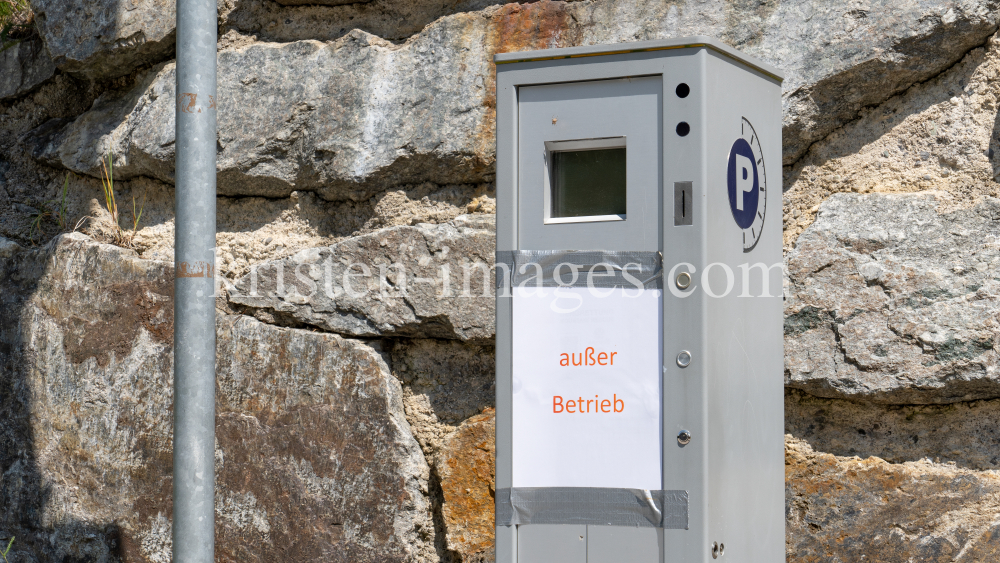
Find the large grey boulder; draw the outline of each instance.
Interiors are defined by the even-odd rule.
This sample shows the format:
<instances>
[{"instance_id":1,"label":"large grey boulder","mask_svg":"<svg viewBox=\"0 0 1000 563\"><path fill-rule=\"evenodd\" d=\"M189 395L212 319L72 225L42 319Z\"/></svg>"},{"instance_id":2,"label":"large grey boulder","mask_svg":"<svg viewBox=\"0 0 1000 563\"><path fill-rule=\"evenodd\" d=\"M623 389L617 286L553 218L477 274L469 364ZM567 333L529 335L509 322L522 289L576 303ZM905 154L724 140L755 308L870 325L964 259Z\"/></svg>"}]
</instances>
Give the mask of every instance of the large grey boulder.
<instances>
[{"instance_id":1,"label":"large grey boulder","mask_svg":"<svg viewBox=\"0 0 1000 563\"><path fill-rule=\"evenodd\" d=\"M785 530L787 561L791 563L879 561L897 563L916 561L924 563L976 562L995 561L1000 555L1000 539L996 524L989 515L995 514L1000 483L995 472L979 472L952 465L937 464L924 460L893 464L878 458L839 457L815 451L806 444L786 435L785 455L786 513Z\"/></svg>"},{"instance_id":2,"label":"large grey boulder","mask_svg":"<svg viewBox=\"0 0 1000 563\"><path fill-rule=\"evenodd\" d=\"M775 6L717 0L679 4L637 0L592 0L587 2L514 4L442 17L400 45L355 29L331 43L308 41L286 44L261 43L219 53L219 186L221 194L283 196L294 190L315 190L327 199L364 198L381 189L405 183L474 183L491 181L494 173L494 53L553 47L622 42L703 34L716 36L785 70L784 155L786 164L801 156L809 145L856 116L862 106L876 104L916 82L938 74L995 31L1000 0L970 0L962 4L886 0L875 6L844 7L811 0L799 0ZM100 158L110 148L118 162L122 179L143 174L173 183L174 70L172 64L153 71L128 92L105 94L91 110L51 138L38 157L83 174L98 175Z\"/></svg>"},{"instance_id":3,"label":"large grey boulder","mask_svg":"<svg viewBox=\"0 0 1000 563\"><path fill-rule=\"evenodd\" d=\"M218 188L221 195L286 196L295 190L314 190L327 199L362 199L386 187L432 179L437 183L474 183L492 179L492 121L483 102L488 90L481 78L487 70L482 52L455 52L444 65L433 49L451 50L428 37L402 48L358 31L332 45L309 40L290 44L260 44L219 53L219 89ZM173 184L174 169L175 67L173 63L154 69L125 96L103 95L92 108L41 147L38 157L84 174L98 176L101 158L110 149L115 157L117 177L150 176ZM455 66L467 66L467 73L455 73ZM447 37L445 43L461 42L461 37Z\"/></svg>"},{"instance_id":4,"label":"large grey boulder","mask_svg":"<svg viewBox=\"0 0 1000 563\"><path fill-rule=\"evenodd\" d=\"M164 61L171 57L175 47L175 0L31 0L36 22L50 51L62 70L93 79L104 79L127 75L140 65ZM339 38L354 28L386 38L400 40L416 33L439 17L454 13L481 9L507 0L412 0L405 2L392 0L218 0L219 25L223 34L229 30L267 40L288 42L305 39L329 40Z\"/></svg>"},{"instance_id":5,"label":"large grey boulder","mask_svg":"<svg viewBox=\"0 0 1000 563\"><path fill-rule=\"evenodd\" d=\"M29 251L0 239L0 418L0 532L17 537L10 561L170 561L173 285L173 269L170 263L139 260L133 252L93 242L82 234L68 234L43 249ZM315 332L276 327L242 316L220 315L218 322L216 492L216 553L220 561L425 561L434 556L433 529L427 497L428 466L403 414L402 391L378 345Z\"/></svg>"},{"instance_id":6,"label":"large grey boulder","mask_svg":"<svg viewBox=\"0 0 1000 563\"><path fill-rule=\"evenodd\" d=\"M1000 0L949 1L921 0L873 0L832 3L818 0L798 0L791 2L771 3L737 2L759 13L771 13L760 21L748 16L739 27L746 31L731 35L738 47L745 36L745 50L770 62L785 71L786 79L783 85L783 164L790 164L805 153L809 146L858 116L861 108L878 105L892 96L945 71L972 49L983 45L997 29L1000 18Z\"/></svg>"},{"instance_id":7,"label":"large grey boulder","mask_svg":"<svg viewBox=\"0 0 1000 563\"><path fill-rule=\"evenodd\" d=\"M251 35L265 41L286 42L306 39L335 40L356 28L389 40L404 40L441 17L461 12L480 10L491 5L508 3L510 0L240 0L220 0L220 31L234 30L243 35Z\"/></svg>"},{"instance_id":8,"label":"large grey boulder","mask_svg":"<svg viewBox=\"0 0 1000 563\"><path fill-rule=\"evenodd\" d=\"M349 239L330 246L303 250L285 259L259 264L228 293L230 302L246 307L270 321L300 323L347 335L363 337L396 336L484 341L492 339L495 332L495 314L492 284L495 247L494 217L490 215L459 216L446 224L391 227Z\"/></svg>"},{"instance_id":9,"label":"large grey boulder","mask_svg":"<svg viewBox=\"0 0 1000 563\"><path fill-rule=\"evenodd\" d=\"M948 212L939 211L940 195L834 194L821 206L816 222L799 237L796 248L787 256L788 284L785 311L785 385L820 396L906 404L943 403L1000 397L997 345L1000 299L1000 200L989 198L971 208Z\"/></svg>"},{"instance_id":10,"label":"large grey boulder","mask_svg":"<svg viewBox=\"0 0 1000 563\"><path fill-rule=\"evenodd\" d=\"M30 0L35 17L35 22L54 61L62 70L92 79L112 78L128 74L138 66L168 58L174 52L175 32L175 0Z\"/></svg>"},{"instance_id":11,"label":"large grey boulder","mask_svg":"<svg viewBox=\"0 0 1000 563\"><path fill-rule=\"evenodd\" d=\"M48 55L40 38L35 36L18 42L0 53L0 101L14 98L30 92L53 76L55 72L55 65Z\"/></svg>"}]
</instances>

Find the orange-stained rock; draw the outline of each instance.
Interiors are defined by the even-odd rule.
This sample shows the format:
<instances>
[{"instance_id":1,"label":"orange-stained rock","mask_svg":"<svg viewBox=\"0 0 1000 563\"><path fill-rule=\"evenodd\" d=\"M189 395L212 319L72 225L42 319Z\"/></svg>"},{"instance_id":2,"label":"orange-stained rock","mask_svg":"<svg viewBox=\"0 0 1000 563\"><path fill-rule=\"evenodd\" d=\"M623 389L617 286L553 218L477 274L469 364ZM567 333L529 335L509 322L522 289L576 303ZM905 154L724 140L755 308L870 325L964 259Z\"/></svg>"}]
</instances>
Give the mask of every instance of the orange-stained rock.
<instances>
[{"instance_id":1,"label":"orange-stained rock","mask_svg":"<svg viewBox=\"0 0 1000 563\"><path fill-rule=\"evenodd\" d=\"M495 410L486 408L483 413L469 418L446 442L439 459L438 468L444 500L442 508L448 549L461 555L463 561L494 561L495 431Z\"/></svg>"},{"instance_id":2,"label":"orange-stained rock","mask_svg":"<svg viewBox=\"0 0 1000 563\"><path fill-rule=\"evenodd\" d=\"M968 470L952 464L938 464L925 461L893 464L876 457L848 458L814 452L808 444L786 436L786 550L788 563L876 562L880 563L983 562L1000 560L1000 477L997 473Z\"/></svg>"}]
</instances>

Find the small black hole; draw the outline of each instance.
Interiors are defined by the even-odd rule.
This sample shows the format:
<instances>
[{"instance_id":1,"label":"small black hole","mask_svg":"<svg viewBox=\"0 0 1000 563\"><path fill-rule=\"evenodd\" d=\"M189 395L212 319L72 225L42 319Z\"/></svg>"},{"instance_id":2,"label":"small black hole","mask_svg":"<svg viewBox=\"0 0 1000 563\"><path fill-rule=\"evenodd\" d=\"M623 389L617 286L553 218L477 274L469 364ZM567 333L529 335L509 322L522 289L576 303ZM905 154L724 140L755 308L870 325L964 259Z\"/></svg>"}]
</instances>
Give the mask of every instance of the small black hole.
<instances>
[{"instance_id":1,"label":"small black hole","mask_svg":"<svg viewBox=\"0 0 1000 563\"><path fill-rule=\"evenodd\" d=\"M680 98L685 98L689 95L690 91L690 87L685 83L681 83L675 88L676 95Z\"/></svg>"},{"instance_id":2,"label":"small black hole","mask_svg":"<svg viewBox=\"0 0 1000 563\"><path fill-rule=\"evenodd\" d=\"M676 127L676 131L679 136L685 136L689 134L690 130L690 125L686 122L680 122Z\"/></svg>"}]
</instances>

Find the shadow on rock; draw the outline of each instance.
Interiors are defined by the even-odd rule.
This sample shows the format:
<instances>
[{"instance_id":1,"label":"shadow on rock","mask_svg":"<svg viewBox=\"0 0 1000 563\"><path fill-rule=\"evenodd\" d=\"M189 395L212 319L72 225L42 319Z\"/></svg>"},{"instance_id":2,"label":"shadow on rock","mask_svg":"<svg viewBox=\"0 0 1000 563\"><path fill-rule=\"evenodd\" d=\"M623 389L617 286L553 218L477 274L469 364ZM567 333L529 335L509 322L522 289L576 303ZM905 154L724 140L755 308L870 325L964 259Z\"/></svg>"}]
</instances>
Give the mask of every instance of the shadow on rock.
<instances>
[{"instance_id":1,"label":"shadow on rock","mask_svg":"<svg viewBox=\"0 0 1000 563\"><path fill-rule=\"evenodd\" d=\"M90 521L74 515L64 496L54 491L49 476L43 476L37 458L48 453L38 447L42 441L36 434L37 413L33 412L33 397L40 392L29 381L28 367L36 364L45 351L34 348L31 331L33 313L31 303L37 293L40 281L52 265L55 243L34 251L28 251L0 238L0 329L0 463L0 538L5 548L10 537L16 537L8 557L9 561L24 562L60 561L65 563L118 561L123 559L121 530L115 522ZM71 450L80 446L73 443L72 427L82 424L79 418L71 417L60 422L65 432L61 441L51 445L58 449Z\"/></svg>"}]
</instances>

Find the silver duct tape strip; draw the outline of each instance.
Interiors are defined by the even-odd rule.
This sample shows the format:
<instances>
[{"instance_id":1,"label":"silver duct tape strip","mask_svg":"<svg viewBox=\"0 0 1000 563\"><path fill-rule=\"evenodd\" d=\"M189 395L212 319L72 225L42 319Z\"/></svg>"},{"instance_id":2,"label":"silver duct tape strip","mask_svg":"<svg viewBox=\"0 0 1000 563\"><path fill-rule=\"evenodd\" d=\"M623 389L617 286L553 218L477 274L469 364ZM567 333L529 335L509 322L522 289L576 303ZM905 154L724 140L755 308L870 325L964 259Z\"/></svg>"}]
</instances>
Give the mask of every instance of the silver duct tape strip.
<instances>
[{"instance_id":1,"label":"silver duct tape strip","mask_svg":"<svg viewBox=\"0 0 1000 563\"><path fill-rule=\"evenodd\" d=\"M496 251L496 289L508 287L557 287L647 289L663 289L662 257L659 252L628 251Z\"/></svg>"},{"instance_id":2,"label":"silver duct tape strip","mask_svg":"<svg viewBox=\"0 0 1000 563\"><path fill-rule=\"evenodd\" d=\"M681 490L652 490L612 488L547 487L543 488L505 488L496 490L496 526L504 526L532 524L575 524L688 529L688 492Z\"/></svg>"}]
</instances>

